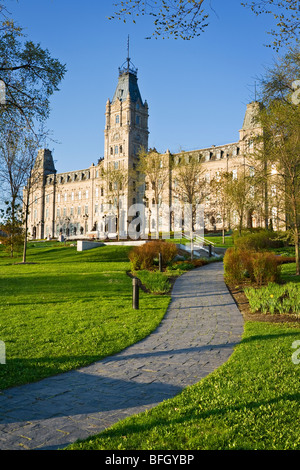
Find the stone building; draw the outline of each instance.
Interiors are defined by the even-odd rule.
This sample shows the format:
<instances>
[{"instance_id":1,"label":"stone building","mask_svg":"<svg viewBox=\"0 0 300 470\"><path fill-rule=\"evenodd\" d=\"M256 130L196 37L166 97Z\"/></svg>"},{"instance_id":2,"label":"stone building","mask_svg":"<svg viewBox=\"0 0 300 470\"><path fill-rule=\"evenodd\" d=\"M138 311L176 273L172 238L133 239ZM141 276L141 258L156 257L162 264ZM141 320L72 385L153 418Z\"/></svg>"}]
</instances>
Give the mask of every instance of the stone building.
<instances>
[{"instance_id":1,"label":"stone building","mask_svg":"<svg viewBox=\"0 0 300 470\"><path fill-rule=\"evenodd\" d=\"M28 224L30 237L41 239L63 235L69 238L99 238L116 232L116 222L121 236L126 238L128 225L139 213L135 205L139 204L144 207L145 232L154 227L151 219L151 208L153 204L152 189L147 186L147 181L142 185L137 184L138 177L135 172L139 161L138 156L141 148L148 150L148 103L142 99L138 84L137 70L128 58L119 70L118 83L112 99L107 101L105 113L106 119L104 134L104 157L88 168L61 173L57 173L51 152L47 149L40 149L35 164L35 179L30 197L30 210ZM163 194L164 205L172 206L176 197L176 181L171 163L181 158L195 158L202 159L205 177L208 181L222 171L231 171L234 178L244 161L247 153L251 152L253 136L260 132L253 119L260 103L252 102L247 107L243 124L236 142L172 155L169 151L161 155L162 163L169 173L168 185ZM113 179L114 172L122 175L122 183ZM212 228L210 220L206 219L206 228ZM205 208L209 207L209 197L206 197ZM159 227L164 230L172 227Z\"/></svg>"}]
</instances>

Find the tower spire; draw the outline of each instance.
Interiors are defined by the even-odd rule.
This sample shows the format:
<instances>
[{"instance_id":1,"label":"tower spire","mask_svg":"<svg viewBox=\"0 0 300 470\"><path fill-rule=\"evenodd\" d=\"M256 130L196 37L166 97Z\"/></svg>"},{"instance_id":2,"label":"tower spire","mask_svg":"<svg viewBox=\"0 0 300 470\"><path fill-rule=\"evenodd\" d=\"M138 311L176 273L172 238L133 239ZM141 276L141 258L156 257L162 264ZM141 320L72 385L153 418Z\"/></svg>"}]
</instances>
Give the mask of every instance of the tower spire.
<instances>
[{"instance_id":1,"label":"tower spire","mask_svg":"<svg viewBox=\"0 0 300 470\"><path fill-rule=\"evenodd\" d=\"M119 69L119 75L121 75L125 73L130 73L136 76L137 76L137 69L131 61L130 56L130 38L128 34L127 43L127 57L125 61Z\"/></svg>"},{"instance_id":2,"label":"tower spire","mask_svg":"<svg viewBox=\"0 0 300 470\"><path fill-rule=\"evenodd\" d=\"M130 65L130 56L129 52L130 48L130 38L128 34L127 45L127 71L129 71Z\"/></svg>"}]
</instances>

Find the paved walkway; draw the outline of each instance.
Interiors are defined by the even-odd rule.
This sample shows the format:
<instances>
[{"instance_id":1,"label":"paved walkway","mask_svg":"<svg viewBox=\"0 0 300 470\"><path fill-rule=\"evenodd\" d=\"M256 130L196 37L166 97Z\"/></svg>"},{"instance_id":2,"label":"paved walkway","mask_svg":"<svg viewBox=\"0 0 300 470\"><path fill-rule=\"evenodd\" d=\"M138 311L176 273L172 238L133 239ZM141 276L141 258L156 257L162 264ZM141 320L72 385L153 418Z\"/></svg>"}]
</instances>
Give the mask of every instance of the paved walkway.
<instances>
[{"instance_id":1,"label":"paved walkway","mask_svg":"<svg viewBox=\"0 0 300 470\"><path fill-rule=\"evenodd\" d=\"M145 339L120 353L87 367L43 380L39 382L7 390L0 394L0 449L57 449L101 431L123 418L153 407L163 400L173 397L184 388L197 382L224 363L232 354L234 346L240 341L243 328L243 319L223 281L223 263L217 262L186 273L175 282L172 294L172 301L164 319L156 331Z\"/></svg>"}]
</instances>

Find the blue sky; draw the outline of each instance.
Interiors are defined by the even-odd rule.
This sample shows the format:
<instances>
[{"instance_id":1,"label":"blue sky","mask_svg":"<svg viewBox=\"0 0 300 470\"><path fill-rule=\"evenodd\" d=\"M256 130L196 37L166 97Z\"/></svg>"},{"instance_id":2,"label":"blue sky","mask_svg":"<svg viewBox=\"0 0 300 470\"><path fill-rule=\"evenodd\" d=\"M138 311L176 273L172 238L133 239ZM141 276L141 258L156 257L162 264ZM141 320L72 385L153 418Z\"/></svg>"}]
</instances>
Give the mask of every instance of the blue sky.
<instances>
[{"instance_id":1,"label":"blue sky","mask_svg":"<svg viewBox=\"0 0 300 470\"><path fill-rule=\"evenodd\" d=\"M156 147L159 152L170 151L190 150L237 141L247 103L254 99L254 82L276 58L274 50L263 46L271 40L266 32L272 26L272 19L265 16L256 17L251 11L241 6L239 0L211 0L217 15L211 10L209 27L200 37L191 41L164 39L145 39L152 31L151 19L143 17L136 24L107 19L114 11L115 0L9 0L8 5L13 17L25 30L27 37L50 51L51 55L67 65L67 73L58 91L51 99L51 116L47 123L55 142L48 140L45 145L52 150L58 172L87 168L103 156L104 142L105 106L108 98L112 99L118 81L118 68L125 61L127 53L127 36L130 35L130 58L138 70L138 81L143 101L147 100L149 107L149 147Z\"/></svg>"}]
</instances>

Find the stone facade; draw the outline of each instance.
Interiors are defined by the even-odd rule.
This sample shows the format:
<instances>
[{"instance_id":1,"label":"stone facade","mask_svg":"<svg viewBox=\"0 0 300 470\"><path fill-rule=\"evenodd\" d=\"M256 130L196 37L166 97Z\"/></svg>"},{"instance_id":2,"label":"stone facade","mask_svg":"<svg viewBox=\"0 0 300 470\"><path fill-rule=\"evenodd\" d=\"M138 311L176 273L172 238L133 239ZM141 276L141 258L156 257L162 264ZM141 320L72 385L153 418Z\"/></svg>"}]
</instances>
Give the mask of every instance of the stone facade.
<instances>
[{"instance_id":1,"label":"stone facade","mask_svg":"<svg viewBox=\"0 0 300 470\"><path fill-rule=\"evenodd\" d=\"M30 236L38 239L63 236L70 238L101 238L106 234L115 232L116 196L113 191L113 183L108 184L110 170L120 170L125 177L121 196L117 201L120 208L118 215L120 233L126 237L128 223L138 214L130 212L130 206L147 201L145 212L146 225L151 227L150 215L152 196L150 187L136 185L134 172L138 163L138 155L141 148L148 150L148 103L142 100L138 85L137 70L128 59L119 70L118 84L112 100L106 103L104 158L86 169L61 173L56 172L51 152L46 149L39 150L35 167L37 175L30 197L30 211L28 223ZM164 167L170 172L168 186L163 194L164 205L174 205L175 185L171 162L179 158L195 158L202 159L206 179L211 180L218 172L229 171L235 173L245 160L245 155L252 151L252 137L261 131L253 119L260 103L252 102L247 107L243 124L236 142L173 155L169 151L161 155ZM206 220L206 228L211 228L209 220ZM162 230L169 228L161 226Z\"/></svg>"}]
</instances>

